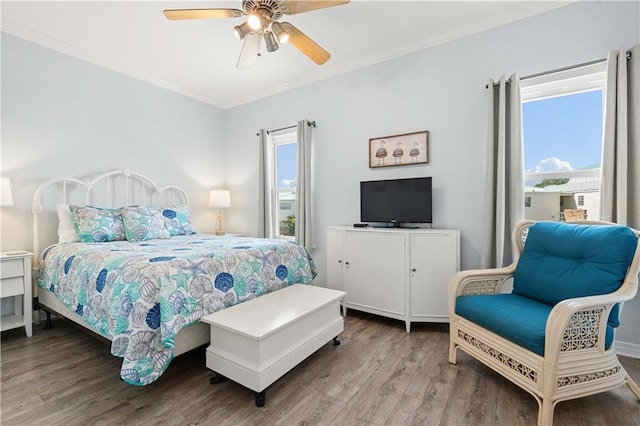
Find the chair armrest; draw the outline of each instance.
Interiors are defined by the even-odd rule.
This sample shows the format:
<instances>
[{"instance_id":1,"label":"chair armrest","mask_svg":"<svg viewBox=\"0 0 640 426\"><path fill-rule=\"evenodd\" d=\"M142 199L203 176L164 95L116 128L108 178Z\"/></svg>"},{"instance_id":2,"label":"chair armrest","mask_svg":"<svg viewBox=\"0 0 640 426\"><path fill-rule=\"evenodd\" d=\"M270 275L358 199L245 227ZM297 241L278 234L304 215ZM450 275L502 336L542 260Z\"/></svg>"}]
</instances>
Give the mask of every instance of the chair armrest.
<instances>
[{"instance_id":1,"label":"chair armrest","mask_svg":"<svg viewBox=\"0 0 640 426\"><path fill-rule=\"evenodd\" d=\"M455 309L455 301L458 296L465 295L492 294L500 293L506 281L513 276L515 269L515 263L503 268L466 270L458 272L452 277L449 283L449 311L450 315L454 313Z\"/></svg>"},{"instance_id":2,"label":"chair armrest","mask_svg":"<svg viewBox=\"0 0 640 426\"><path fill-rule=\"evenodd\" d=\"M562 352L567 352L575 353L577 351L597 348L604 353L607 321L611 310L614 305L632 299L637 291L637 285L626 283L615 292L609 294L575 298L564 300L555 305L548 317L545 332L545 362L556 362Z\"/></svg>"}]
</instances>

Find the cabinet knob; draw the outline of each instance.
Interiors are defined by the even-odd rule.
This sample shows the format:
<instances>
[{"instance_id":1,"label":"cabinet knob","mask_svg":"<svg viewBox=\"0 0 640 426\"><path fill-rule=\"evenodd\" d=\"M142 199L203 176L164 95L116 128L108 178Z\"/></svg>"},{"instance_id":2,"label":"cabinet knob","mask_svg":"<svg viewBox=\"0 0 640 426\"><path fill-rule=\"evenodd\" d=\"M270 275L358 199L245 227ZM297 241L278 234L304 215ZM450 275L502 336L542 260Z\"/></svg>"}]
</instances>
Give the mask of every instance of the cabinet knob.
<instances>
[{"instance_id":1,"label":"cabinet knob","mask_svg":"<svg viewBox=\"0 0 640 426\"><path fill-rule=\"evenodd\" d=\"M338 263L342 263L342 260L338 260Z\"/></svg>"},{"instance_id":2,"label":"cabinet knob","mask_svg":"<svg viewBox=\"0 0 640 426\"><path fill-rule=\"evenodd\" d=\"M347 265L347 267L350 263L348 261L344 263Z\"/></svg>"},{"instance_id":3,"label":"cabinet knob","mask_svg":"<svg viewBox=\"0 0 640 426\"><path fill-rule=\"evenodd\" d=\"M416 268L412 268L411 272L412 270L412 272L416 272Z\"/></svg>"}]
</instances>

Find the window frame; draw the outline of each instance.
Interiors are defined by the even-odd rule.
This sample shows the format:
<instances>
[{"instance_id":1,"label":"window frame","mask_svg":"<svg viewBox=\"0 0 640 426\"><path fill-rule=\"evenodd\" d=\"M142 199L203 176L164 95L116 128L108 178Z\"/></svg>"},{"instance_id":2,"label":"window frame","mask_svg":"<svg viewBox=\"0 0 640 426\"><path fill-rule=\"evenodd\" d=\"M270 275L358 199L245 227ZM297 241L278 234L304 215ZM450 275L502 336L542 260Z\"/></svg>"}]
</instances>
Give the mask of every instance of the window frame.
<instances>
[{"instance_id":1,"label":"window frame","mask_svg":"<svg viewBox=\"0 0 640 426\"><path fill-rule=\"evenodd\" d=\"M281 215L280 212L280 194L284 192L292 192L297 194L297 185L293 188L283 188L278 186L278 147L282 145L293 144L298 144L297 135L297 127L292 127L273 132L271 135L271 158L274 160L271 168L271 179L273 186L270 190L271 196L272 216L271 233L273 238L278 239L283 239L293 241L295 240L295 229L292 236L281 235L280 230ZM297 163L296 165L296 178L297 176Z\"/></svg>"},{"instance_id":2,"label":"window frame","mask_svg":"<svg viewBox=\"0 0 640 426\"><path fill-rule=\"evenodd\" d=\"M603 60L581 66L565 69L550 73L546 73L521 80L520 84L521 106L522 110L525 103L601 90L602 94L602 102L603 122L606 97L606 61ZM568 171L534 172L529 173L525 171L523 183L526 197L526 182L535 180L590 177L600 177L601 167L592 169ZM522 119L524 122L524 112L522 112ZM526 142L523 138L523 149ZM558 217L562 219L562 211ZM560 206L561 211L563 206Z\"/></svg>"}]
</instances>

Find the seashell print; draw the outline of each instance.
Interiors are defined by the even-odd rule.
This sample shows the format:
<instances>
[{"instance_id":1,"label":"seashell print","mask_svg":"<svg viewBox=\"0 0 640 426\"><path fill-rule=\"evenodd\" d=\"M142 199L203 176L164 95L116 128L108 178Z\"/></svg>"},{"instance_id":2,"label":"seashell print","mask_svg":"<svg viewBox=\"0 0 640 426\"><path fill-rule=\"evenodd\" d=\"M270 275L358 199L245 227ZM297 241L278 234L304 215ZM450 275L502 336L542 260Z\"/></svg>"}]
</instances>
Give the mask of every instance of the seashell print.
<instances>
[{"instance_id":1,"label":"seashell print","mask_svg":"<svg viewBox=\"0 0 640 426\"><path fill-rule=\"evenodd\" d=\"M75 256L71 256L65 261L64 266L64 273L65 275L68 274L68 273L71 268L72 263L75 258Z\"/></svg>"},{"instance_id":2,"label":"seashell print","mask_svg":"<svg viewBox=\"0 0 640 426\"><path fill-rule=\"evenodd\" d=\"M143 269L143 265L130 263L122 266L119 271L121 272L122 279L124 283L131 283L137 280L140 274Z\"/></svg>"},{"instance_id":3,"label":"seashell print","mask_svg":"<svg viewBox=\"0 0 640 426\"><path fill-rule=\"evenodd\" d=\"M160 317L161 313L159 304L155 304L147 313L146 318L146 323L148 327L154 330L160 328Z\"/></svg>"},{"instance_id":4,"label":"seashell print","mask_svg":"<svg viewBox=\"0 0 640 426\"><path fill-rule=\"evenodd\" d=\"M281 280L286 280L288 275L288 270L286 266L284 265L278 265L275 272L276 277Z\"/></svg>"},{"instance_id":5,"label":"seashell print","mask_svg":"<svg viewBox=\"0 0 640 426\"><path fill-rule=\"evenodd\" d=\"M229 272L234 274L237 260L234 256L227 256L224 260L225 269Z\"/></svg>"},{"instance_id":6,"label":"seashell print","mask_svg":"<svg viewBox=\"0 0 640 426\"><path fill-rule=\"evenodd\" d=\"M266 256L268 261L271 265L277 265L281 263L282 263L281 257L280 254L275 251L272 251Z\"/></svg>"},{"instance_id":7,"label":"seashell print","mask_svg":"<svg viewBox=\"0 0 640 426\"><path fill-rule=\"evenodd\" d=\"M133 307L129 315L131 319L131 325L134 329L138 329L142 328L146 326L146 316L148 309L145 304L140 302L136 302Z\"/></svg>"},{"instance_id":8,"label":"seashell print","mask_svg":"<svg viewBox=\"0 0 640 426\"><path fill-rule=\"evenodd\" d=\"M157 283L152 280L148 279L143 279L140 283L140 295L142 299L146 302L150 303L154 303L157 299L160 290Z\"/></svg>"},{"instance_id":9,"label":"seashell print","mask_svg":"<svg viewBox=\"0 0 640 426\"><path fill-rule=\"evenodd\" d=\"M163 351L151 350L150 354L153 361L154 370L163 372L170 360L170 352L165 347Z\"/></svg>"},{"instance_id":10,"label":"seashell print","mask_svg":"<svg viewBox=\"0 0 640 426\"><path fill-rule=\"evenodd\" d=\"M234 291L232 290L226 293L224 297L224 305L228 307L229 306L235 305L237 302L237 297Z\"/></svg>"},{"instance_id":11,"label":"seashell print","mask_svg":"<svg viewBox=\"0 0 640 426\"><path fill-rule=\"evenodd\" d=\"M189 285L189 290L193 297L197 298L201 298L205 293L213 291L213 285L208 277L200 275L193 278Z\"/></svg>"},{"instance_id":12,"label":"seashell print","mask_svg":"<svg viewBox=\"0 0 640 426\"><path fill-rule=\"evenodd\" d=\"M222 272L216 276L214 283L215 287L222 292L226 292L230 290L233 286L234 281L232 275L226 272Z\"/></svg>"},{"instance_id":13,"label":"seashell print","mask_svg":"<svg viewBox=\"0 0 640 426\"><path fill-rule=\"evenodd\" d=\"M184 305L185 297L181 292L177 291L176 290L169 298L169 302L171 303L172 309L173 314L175 315L179 314L181 310L183 305ZM194 295L194 297L199 297ZM193 295L193 290L192 293Z\"/></svg>"},{"instance_id":14,"label":"seashell print","mask_svg":"<svg viewBox=\"0 0 640 426\"><path fill-rule=\"evenodd\" d=\"M102 293L107 281L108 270L106 269L102 269L98 275L96 279L96 290L100 293Z\"/></svg>"},{"instance_id":15,"label":"seashell print","mask_svg":"<svg viewBox=\"0 0 640 426\"><path fill-rule=\"evenodd\" d=\"M131 335L129 343L125 356L130 360L139 360L146 356L149 352L150 348L150 344L152 340L156 334L150 331L141 331Z\"/></svg>"},{"instance_id":16,"label":"seashell print","mask_svg":"<svg viewBox=\"0 0 640 426\"><path fill-rule=\"evenodd\" d=\"M129 342L129 338L126 336L118 336L112 341L111 348L111 354L115 356L124 356L126 352Z\"/></svg>"},{"instance_id":17,"label":"seashell print","mask_svg":"<svg viewBox=\"0 0 640 426\"><path fill-rule=\"evenodd\" d=\"M208 274L212 276L215 276L221 272L225 271L223 262L218 259L209 258L204 260L200 263L199 267Z\"/></svg>"},{"instance_id":18,"label":"seashell print","mask_svg":"<svg viewBox=\"0 0 640 426\"><path fill-rule=\"evenodd\" d=\"M146 237L148 232L148 228L144 226L138 226L134 228L132 232L133 238L137 241L145 240Z\"/></svg>"},{"instance_id":19,"label":"seashell print","mask_svg":"<svg viewBox=\"0 0 640 426\"><path fill-rule=\"evenodd\" d=\"M260 273L260 277L264 282L268 282L274 279L275 279L275 275L273 267L270 265L264 265L261 270Z\"/></svg>"},{"instance_id":20,"label":"seashell print","mask_svg":"<svg viewBox=\"0 0 640 426\"><path fill-rule=\"evenodd\" d=\"M177 216L176 212L173 210L169 209L165 209L162 211L162 215L166 218L170 219L175 219Z\"/></svg>"},{"instance_id":21,"label":"seashell print","mask_svg":"<svg viewBox=\"0 0 640 426\"><path fill-rule=\"evenodd\" d=\"M132 369L121 369L120 375L123 380L128 383L140 383L140 378L136 370Z\"/></svg>"}]
</instances>

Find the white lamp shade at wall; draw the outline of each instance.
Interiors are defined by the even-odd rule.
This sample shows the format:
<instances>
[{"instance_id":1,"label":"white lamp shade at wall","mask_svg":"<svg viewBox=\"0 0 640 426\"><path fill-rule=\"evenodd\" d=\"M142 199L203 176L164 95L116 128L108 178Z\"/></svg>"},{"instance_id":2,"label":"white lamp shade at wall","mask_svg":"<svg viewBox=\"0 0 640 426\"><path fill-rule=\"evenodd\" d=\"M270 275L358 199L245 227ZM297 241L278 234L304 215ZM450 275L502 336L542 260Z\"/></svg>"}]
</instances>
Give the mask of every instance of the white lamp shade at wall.
<instances>
[{"instance_id":1,"label":"white lamp shade at wall","mask_svg":"<svg viewBox=\"0 0 640 426\"><path fill-rule=\"evenodd\" d=\"M13 206L13 200L10 182L9 178L3 177L1 178L0 197L0 206Z\"/></svg>"},{"instance_id":2,"label":"white lamp shade at wall","mask_svg":"<svg viewBox=\"0 0 640 426\"><path fill-rule=\"evenodd\" d=\"M209 208L231 208L230 191L226 190L210 190Z\"/></svg>"}]
</instances>

